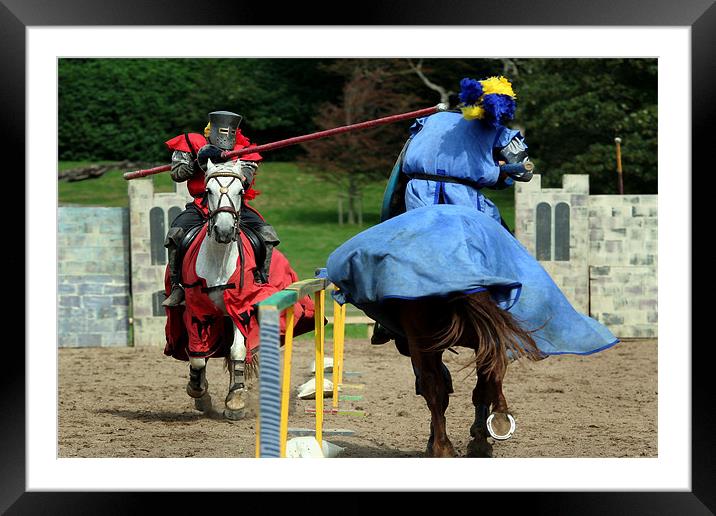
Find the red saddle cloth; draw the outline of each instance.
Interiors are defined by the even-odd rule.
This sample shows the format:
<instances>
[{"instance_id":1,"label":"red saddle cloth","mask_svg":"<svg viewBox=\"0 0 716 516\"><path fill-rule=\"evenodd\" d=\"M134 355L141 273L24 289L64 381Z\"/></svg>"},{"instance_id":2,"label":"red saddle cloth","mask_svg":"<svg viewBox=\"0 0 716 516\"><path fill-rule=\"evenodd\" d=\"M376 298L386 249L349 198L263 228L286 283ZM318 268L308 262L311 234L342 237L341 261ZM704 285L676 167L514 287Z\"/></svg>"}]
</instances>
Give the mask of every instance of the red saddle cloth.
<instances>
[{"instance_id":1,"label":"red saddle cloth","mask_svg":"<svg viewBox=\"0 0 716 516\"><path fill-rule=\"evenodd\" d=\"M206 281L196 274L196 262L201 244L206 236L207 230L206 225L196 237L184 256L182 267L182 280L185 286L185 306L167 307L166 338L165 354L180 360L187 360L191 357L227 357L233 340L224 313L214 305L208 294ZM298 277L283 254L278 249L273 250L269 274L269 284L255 283L254 276L256 264L252 247L247 237L241 234L244 257L243 272L239 257L235 271L223 291L224 302L231 321L246 338L247 352L247 362L251 362L259 344L259 329L256 304L297 281ZM315 328L314 313L314 304L309 295L294 305L294 336L311 331ZM280 331L282 344L286 326L285 311L280 317ZM165 276L165 293L170 294L171 286L168 270ZM243 287L239 286L243 275Z\"/></svg>"}]
</instances>

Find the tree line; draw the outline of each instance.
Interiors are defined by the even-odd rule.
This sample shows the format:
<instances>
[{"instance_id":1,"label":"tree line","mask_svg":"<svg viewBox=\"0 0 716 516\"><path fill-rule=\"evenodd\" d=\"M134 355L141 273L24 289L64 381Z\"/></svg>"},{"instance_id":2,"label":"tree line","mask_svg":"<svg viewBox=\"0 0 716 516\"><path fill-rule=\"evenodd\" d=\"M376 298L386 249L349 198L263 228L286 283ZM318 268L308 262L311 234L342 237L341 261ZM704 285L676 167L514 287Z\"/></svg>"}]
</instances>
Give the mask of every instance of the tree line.
<instances>
[{"instance_id":1,"label":"tree line","mask_svg":"<svg viewBox=\"0 0 716 516\"><path fill-rule=\"evenodd\" d=\"M589 173L592 193L616 193L616 158L614 138L621 137L625 193L657 193L657 59L180 59L108 59L60 59L59 64L59 159L76 161L123 160L165 163L171 158L163 142L182 132L203 132L209 111L222 109L234 111L245 117L240 127L252 142L259 144L433 105L446 99L455 107L460 79L504 75L510 79L517 94L517 116L512 125L524 131L530 154L547 186L560 186L563 173ZM352 199L359 197L363 183L386 179L406 138L411 121L407 121L270 152L264 159L298 161L317 174L342 185Z\"/></svg>"}]
</instances>

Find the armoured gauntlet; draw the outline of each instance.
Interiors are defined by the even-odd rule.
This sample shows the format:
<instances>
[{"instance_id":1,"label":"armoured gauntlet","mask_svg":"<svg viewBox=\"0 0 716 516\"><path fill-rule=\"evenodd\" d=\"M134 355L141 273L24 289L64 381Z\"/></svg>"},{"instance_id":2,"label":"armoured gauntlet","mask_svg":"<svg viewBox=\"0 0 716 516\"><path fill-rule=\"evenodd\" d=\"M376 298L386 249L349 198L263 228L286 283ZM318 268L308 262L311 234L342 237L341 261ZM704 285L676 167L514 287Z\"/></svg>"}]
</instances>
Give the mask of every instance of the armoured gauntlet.
<instances>
[{"instance_id":1,"label":"armoured gauntlet","mask_svg":"<svg viewBox=\"0 0 716 516\"><path fill-rule=\"evenodd\" d=\"M500 153L508 164L523 163L530 160L527 151L527 147L523 139L519 137L516 137L511 140L509 144L501 149ZM520 172L508 174L514 181L527 182L531 180L533 175L533 171L528 171L524 170Z\"/></svg>"},{"instance_id":2,"label":"armoured gauntlet","mask_svg":"<svg viewBox=\"0 0 716 516\"><path fill-rule=\"evenodd\" d=\"M222 149L214 145L207 144L198 151L197 158L198 163L202 170L206 171L207 165L209 158L214 164L219 163L227 160L222 158Z\"/></svg>"}]
</instances>

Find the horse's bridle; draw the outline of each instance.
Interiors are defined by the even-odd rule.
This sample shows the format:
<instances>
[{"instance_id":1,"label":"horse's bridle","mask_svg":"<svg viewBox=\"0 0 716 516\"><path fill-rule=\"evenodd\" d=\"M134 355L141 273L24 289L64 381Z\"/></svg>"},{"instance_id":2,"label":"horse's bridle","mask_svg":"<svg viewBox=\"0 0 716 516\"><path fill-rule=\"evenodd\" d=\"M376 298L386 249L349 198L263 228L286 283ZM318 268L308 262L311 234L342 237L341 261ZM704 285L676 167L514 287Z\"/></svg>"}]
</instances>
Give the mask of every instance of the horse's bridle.
<instances>
[{"instance_id":1,"label":"horse's bridle","mask_svg":"<svg viewBox=\"0 0 716 516\"><path fill-rule=\"evenodd\" d=\"M239 173L228 171L216 172L206 176L205 184L208 186L209 181L221 177L231 177L232 181L227 186L223 186L218 180L220 188L220 195L217 204L217 208L208 213L208 236L211 236L212 230L215 223L213 218L219 213L226 212L232 215L234 219L234 233L235 239L238 235L240 219L240 206L238 210L228 193L229 189L233 184L236 179L243 181L245 177ZM229 206L221 206L221 201L225 195L229 202Z\"/></svg>"}]
</instances>

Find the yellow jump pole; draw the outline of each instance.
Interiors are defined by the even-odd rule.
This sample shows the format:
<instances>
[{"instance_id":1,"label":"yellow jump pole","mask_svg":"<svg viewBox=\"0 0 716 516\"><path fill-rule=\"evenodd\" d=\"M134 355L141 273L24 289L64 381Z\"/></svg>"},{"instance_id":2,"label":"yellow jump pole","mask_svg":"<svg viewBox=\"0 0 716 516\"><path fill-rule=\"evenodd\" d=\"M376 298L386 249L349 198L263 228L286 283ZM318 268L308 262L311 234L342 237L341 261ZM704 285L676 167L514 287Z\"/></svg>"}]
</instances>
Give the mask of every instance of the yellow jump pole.
<instances>
[{"instance_id":1,"label":"yellow jump pole","mask_svg":"<svg viewBox=\"0 0 716 516\"><path fill-rule=\"evenodd\" d=\"M343 314L342 306L335 301L333 302L333 316L334 321L333 328L333 353L334 357L333 366L333 408L337 409L339 402L339 386L342 373L343 352L345 321Z\"/></svg>"},{"instance_id":2,"label":"yellow jump pole","mask_svg":"<svg viewBox=\"0 0 716 516\"><path fill-rule=\"evenodd\" d=\"M289 404L292 351L292 345L294 325L294 312L293 305L286 310L286 324L284 346L284 353L282 377L281 396L280 444L280 457L286 457L286 447L288 432L288 418Z\"/></svg>"},{"instance_id":3,"label":"yellow jump pole","mask_svg":"<svg viewBox=\"0 0 716 516\"><path fill-rule=\"evenodd\" d=\"M322 433L324 409L323 404L324 363L324 324L325 311L324 307L325 295L325 289L322 289L314 294L315 304L315 367L316 371L315 376L316 389L315 390L316 412L316 439L322 451Z\"/></svg>"},{"instance_id":4,"label":"yellow jump pole","mask_svg":"<svg viewBox=\"0 0 716 516\"><path fill-rule=\"evenodd\" d=\"M261 457L260 450L260 418L257 414L256 423L256 436L255 451L255 455L256 459Z\"/></svg>"},{"instance_id":5,"label":"yellow jump pole","mask_svg":"<svg viewBox=\"0 0 716 516\"><path fill-rule=\"evenodd\" d=\"M338 381L339 385L343 385L344 355L345 332L345 328L346 314L347 304L345 304L340 307L341 321L341 338L340 355L339 370Z\"/></svg>"}]
</instances>

